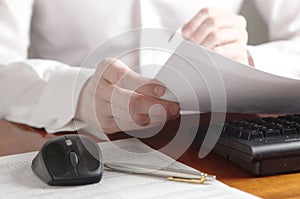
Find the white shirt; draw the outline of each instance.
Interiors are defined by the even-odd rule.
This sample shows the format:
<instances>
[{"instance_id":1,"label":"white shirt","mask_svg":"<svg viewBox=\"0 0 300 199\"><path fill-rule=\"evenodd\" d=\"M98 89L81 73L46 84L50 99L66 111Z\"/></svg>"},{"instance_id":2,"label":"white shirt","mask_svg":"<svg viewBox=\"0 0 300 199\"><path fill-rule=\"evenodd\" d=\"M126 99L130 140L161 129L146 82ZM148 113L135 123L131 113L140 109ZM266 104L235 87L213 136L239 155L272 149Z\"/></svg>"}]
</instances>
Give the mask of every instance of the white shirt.
<instances>
[{"instance_id":1,"label":"white shirt","mask_svg":"<svg viewBox=\"0 0 300 199\"><path fill-rule=\"evenodd\" d=\"M119 33L137 28L165 28L175 30L187 22L200 10L204 7L220 7L238 14L242 0L214 0L188 0L182 1L164 0L29 0L0 0L0 115L8 120L40 128L45 128L48 132L52 132L76 129L73 120L80 89L93 72L87 71L78 84L79 91L73 92L73 85L79 70L78 67L91 50L98 44ZM282 0L255 0L255 3L268 25L270 42L254 47L248 46L257 68L272 73L288 76L300 76L300 0L294 0L286 1ZM123 47L116 42L108 50L114 50ZM130 46L130 42L121 44Z\"/></svg>"}]
</instances>

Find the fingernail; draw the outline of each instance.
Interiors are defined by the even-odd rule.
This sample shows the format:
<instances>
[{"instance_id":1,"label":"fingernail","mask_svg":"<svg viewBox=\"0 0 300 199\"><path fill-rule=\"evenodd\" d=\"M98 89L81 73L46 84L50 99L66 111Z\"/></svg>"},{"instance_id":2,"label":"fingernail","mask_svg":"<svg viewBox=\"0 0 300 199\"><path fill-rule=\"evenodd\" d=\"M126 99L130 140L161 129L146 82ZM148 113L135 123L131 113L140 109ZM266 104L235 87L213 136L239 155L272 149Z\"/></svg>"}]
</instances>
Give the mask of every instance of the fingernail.
<instances>
[{"instance_id":1,"label":"fingernail","mask_svg":"<svg viewBox=\"0 0 300 199\"><path fill-rule=\"evenodd\" d=\"M169 106L169 113L172 115L176 115L178 113L179 109L178 105L177 104L173 104Z\"/></svg>"},{"instance_id":2,"label":"fingernail","mask_svg":"<svg viewBox=\"0 0 300 199\"><path fill-rule=\"evenodd\" d=\"M161 86L155 86L154 88L154 92L156 96L160 97L164 95L165 91L165 88Z\"/></svg>"}]
</instances>

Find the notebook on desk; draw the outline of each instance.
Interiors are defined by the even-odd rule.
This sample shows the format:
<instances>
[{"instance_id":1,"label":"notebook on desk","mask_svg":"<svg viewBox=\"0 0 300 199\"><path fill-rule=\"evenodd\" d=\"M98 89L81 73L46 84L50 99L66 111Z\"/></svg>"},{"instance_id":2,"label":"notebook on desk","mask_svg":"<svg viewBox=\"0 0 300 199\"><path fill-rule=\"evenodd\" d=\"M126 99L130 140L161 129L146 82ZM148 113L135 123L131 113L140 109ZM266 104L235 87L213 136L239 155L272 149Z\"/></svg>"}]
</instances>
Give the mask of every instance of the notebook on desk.
<instances>
[{"instance_id":1,"label":"notebook on desk","mask_svg":"<svg viewBox=\"0 0 300 199\"><path fill-rule=\"evenodd\" d=\"M35 152L16 155L0 157L0 195L7 198L12 197L33 198L31 197L44 198L51 198L55 197L64 198L128 198L132 199L137 198L189 198L218 198L221 194L223 198L256 198L256 197L228 186L216 180L208 182L204 185L185 183L173 182L165 179L141 175L128 174L109 171L104 171L104 176L101 182L96 184L82 186L60 187L51 187L39 180L34 174L30 168L31 162L37 152ZM136 139L126 139L113 142L100 143L100 147L103 153L104 161L110 161L114 162L121 161L125 161L133 163L140 163L152 165L169 165L175 168L179 168L187 170L193 170L193 169L176 161L165 155L150 148ZM125 152L128 155L124 156Z\"/></svg>"}]
</instances>

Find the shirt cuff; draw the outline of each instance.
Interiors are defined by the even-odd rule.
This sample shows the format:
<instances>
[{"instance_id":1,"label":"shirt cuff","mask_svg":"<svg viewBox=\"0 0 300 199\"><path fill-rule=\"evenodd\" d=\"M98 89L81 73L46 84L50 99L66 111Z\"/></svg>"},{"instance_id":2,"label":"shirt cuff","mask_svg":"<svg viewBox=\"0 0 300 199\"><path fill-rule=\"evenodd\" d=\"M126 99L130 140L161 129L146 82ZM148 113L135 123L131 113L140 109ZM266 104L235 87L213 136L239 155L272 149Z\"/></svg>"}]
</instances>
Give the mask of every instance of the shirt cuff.
<instances>
[{"instance_id":1,"label":"shirt cuff","mask_svg":"<svg viewBox=\"0 0 300 199\"><path fill-rule=\"evenodd\" d=\"M78 129L82 128L86 126L85 124L79 121L74 120L75 115L78 101L81 91L84 85L87 81L94 73L94 69L80 68L74 67L70 68L58 70L55 74L51 76L41 96L39 101L39 105L33 113L33 117L36 123L45 124L45 130L50 133L62 131L74 131ZM43 116L43 114L47 114L47 117Z\"/></svg>"},{"instance_id":2,"label":"shirt cuff","mask_svg":"<svg viewBox=\"0 0 300 199\"><path fill-rule=\"evenodd\" d=\"M18 94L14 97L13 101L4 112L5 119L13 122L25 124L37 128L44 128L49 133L65 131L74 131L86 127L86 124L76 120L74 120L79 96L84 85L87 81L94 73L95 69L72 67L62 63L48 60L30 60L15 64L15 67L11 66L7 68L11 68L13 74L21 70L24 75L19 78L19 83L23 81L25 83L16 85L12 83L11 88L15 90ZM23 89L22 85L26 85Z\"/></svg>"}]
</instances>

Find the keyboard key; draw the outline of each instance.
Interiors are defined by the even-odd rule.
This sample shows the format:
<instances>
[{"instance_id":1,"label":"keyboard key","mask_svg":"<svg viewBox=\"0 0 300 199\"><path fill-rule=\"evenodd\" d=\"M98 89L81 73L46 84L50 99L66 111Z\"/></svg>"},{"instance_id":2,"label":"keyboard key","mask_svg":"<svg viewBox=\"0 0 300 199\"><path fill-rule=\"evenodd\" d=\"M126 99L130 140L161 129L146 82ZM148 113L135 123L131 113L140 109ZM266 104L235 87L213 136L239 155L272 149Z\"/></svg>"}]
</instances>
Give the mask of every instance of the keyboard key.
<instances>
[{"instance_id":1,"label":"keyboard key","mask_svg":"<svg viewBox=\"0 0 300 199\"><path fill-rule=\"evenodd\" d=\"M225 126L224 130L222 131L224 132L228 135L238 138L240 138L241 134L241 129L243 129L243 128L235 126Z\"/></svg>"},{"instance_id":2,"label":"keyboard key","mask_svg":"<svg viewBox=\"0 0 300 199\"><path fill-rule=\"evenodd\" d=\"M297 132L296 128L285 127L283 130L283 135L293 135L297 134Z\"/></svg>"},{"instance_id":3,"label":"keyboard key","mask_svg":"<svg viewBox=\"0 0 300 199\"><path fill-rule=\"evenodd\" d=\"M264 138L263 133L259 131L258 131L244 130L246 131L242 131L241 136L241 138L247 140L251 140L260 138L260 139Z\"/></svg>"},{"instance_id":4,"label":"keyboard key","mask_svg":"<svg viewBox=\"0 0 300 199\"><path fill-rule=\"evenodd\" d=\"M230 123L234 126L242 127L250 125L249 124L249 122L242 120L238 120L240 121L234 121Z\"/></svg>"},{"instance_id":5,"label":"keyboard key","mask_svg":"<svg viewBox=\"0 0 300 199\"><path fill-rule=\"evenodd\" d=\"M296 123L298 124L296 124L293 126L292 127L296 129L298 134L300 134L300 124Z\"/></svg>"},{"instance_id":6,"label":"keyboard key","mask_svg":"<svg viewBox=\"0 0 300 199\"><path fill-rule=\"evenodd\" d=\"M264 134L266 138L271 137L281 136L281 134L279 130L273 129L269 129L264 133L266 134Z\"/></svg>"},{"instance_id":7,"label":"keyboard key","mask_svg":"<svg viewBox=\"0 0 300 199\"><path fill-rule=\"evenodd\" d=\"M273 128L280 131L281 134L283 134L284 126L282 124L278 124L274 123L272 127Z\"/></svg>"},{"instance_id":8,"label":"keyboard key","mask_svg":"<svg viewBox=\"0 0 300 199\"><path fill-rule=\"evenodd\" d=\"M293 121L294 121L300 124L300 115L294 115L293 117Z\"/></svg>"}]
</instances>

